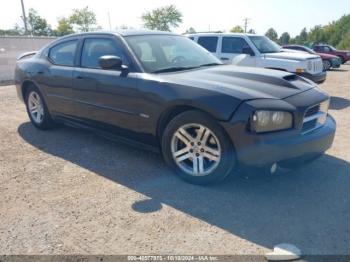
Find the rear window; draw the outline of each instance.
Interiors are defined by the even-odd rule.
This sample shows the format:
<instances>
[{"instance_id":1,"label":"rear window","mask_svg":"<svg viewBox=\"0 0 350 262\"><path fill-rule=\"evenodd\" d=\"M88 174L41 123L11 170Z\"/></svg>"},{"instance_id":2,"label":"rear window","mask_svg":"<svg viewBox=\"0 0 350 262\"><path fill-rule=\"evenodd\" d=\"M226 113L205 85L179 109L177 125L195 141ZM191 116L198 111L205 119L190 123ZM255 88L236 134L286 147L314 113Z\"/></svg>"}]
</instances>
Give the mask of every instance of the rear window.
<instances>
[{"instance_id":1,"label":"rear window","mask_svg":"<svg viewBox=\"0 0 350 262\"><path fill-rule=\"evenodd\" d=\"M51 48L49 52L49 57L52 62L53 63L57 65L69 66L73 66L74 64L74 60L76 52L78 40L72 40L62 43L58 44Z\"/></svg>"},{"instance_id":2,"label":"rear window","mask_svg":"<svg viewBox=\"0 0 350 262\"><path fill-rule=\"evenodd\" d=\"M199 37L198 40L198 44L199 44L210 52L216 52L218 40L218 37Z\"/></svg>"}]
</instances>

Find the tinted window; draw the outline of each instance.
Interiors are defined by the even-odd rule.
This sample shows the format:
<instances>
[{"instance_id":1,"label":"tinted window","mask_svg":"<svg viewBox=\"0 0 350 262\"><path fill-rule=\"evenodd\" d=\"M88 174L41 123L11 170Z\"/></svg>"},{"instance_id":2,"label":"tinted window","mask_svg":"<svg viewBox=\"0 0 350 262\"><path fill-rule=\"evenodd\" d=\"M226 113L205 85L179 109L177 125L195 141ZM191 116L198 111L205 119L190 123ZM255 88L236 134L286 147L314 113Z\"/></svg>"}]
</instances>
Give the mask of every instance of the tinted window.
<instances>
[{"instance_id":1,"label":"tinted window","mask_svg":"<svg viewBox=\"0 0 350 262\"><path fill-rule=\"evenodd\" d=\"M112 39L104 38L89 38L84 41L81 62L81 66L91 68L100 68L99 61L99 57L106 55L112 55L117 56L121 58L124 64L128 64L126 60L126 56L123 51Z\"/></svg>"},{"instance_id":2,"label":"tinted window","mask_svg":"<svg viewBox=\"0 0 350 262\"><path fill-rule=\"evenodd\" d=\"M222 53L231 53L240 54L244 53L242 52L243 48L248 47L249 47L245 40L243 38L237 37L223 37L222 44Z\"/></svg>"},{"instance_id":3,"label":"tinted window","mask_svg":"<svg viewBox=\"0 0 350 262\"><path fill-rule=\"evenodd\" d=\"M74 61L77 45L78 40L74 40L66 42L57 45L51 48L49 52L49 57L50 59L54 64L68 66L72 66L74 65Z\"/></svg>"},{"instance_id":4,"label":"tinted window","mask_svg":"<svg viewBox=\"0 0 350 262\"><path fill-rule=\"evenodd\" d=\"M189 39L194 40L194 37L189 37Z\"/></svg>"},{"instance_id":5,"label":"tinted window","mask_svg":"<svg viewBox=\"0 0 350 262\"><path fill-rule=\"evenodd\" d=\"M210 52L216 52L218 40L218 37L199 37L198 40L198 44L205 48Z\"/></svg>"}]
</instances>

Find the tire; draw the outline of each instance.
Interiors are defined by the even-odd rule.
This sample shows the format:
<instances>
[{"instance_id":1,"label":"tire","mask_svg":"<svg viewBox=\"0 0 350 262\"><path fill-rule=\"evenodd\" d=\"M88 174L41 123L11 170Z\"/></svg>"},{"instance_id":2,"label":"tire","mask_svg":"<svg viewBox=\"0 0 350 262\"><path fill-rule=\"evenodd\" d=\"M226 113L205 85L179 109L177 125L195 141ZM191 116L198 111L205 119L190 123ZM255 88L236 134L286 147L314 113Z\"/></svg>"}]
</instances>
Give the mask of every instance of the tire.
<instances>
[{"instance_id":1,"label":"tire","mask_svg":"<svg viewBox=\"0 0 350 262\"><path fill-rule=\"evenodd\" d=\"M332 63L328 60L323 60L323 63L324 71L326 71L330 70L331 66L332 68Z\"/></svg>"},{"instance_id":2,"label":"tire","mask_svg":"<svg viewBox=\"0 0 350 262\"><path fill-rule=\"evenodd\" d=\"M167 164L174 169L177 174L184 180L191 183L201 185L218 182L227 177L232 169L236 166L236 159L233 144L221 126L210 116L202 112L195 110L191 110L180 114L170 121L164 131L161 142L163 155Z\"/></svg>"},{"instance_id":3,"label":"tire","mask_svg":"<svg viewBox=\"0 0 350 262\"><path fill-rule=\"evenodd\" d=\"M55 123L52 119L47 107L44 99L40 91L35 85L30 85L32 86L27 87L25 94L25 101L27 112L32 124L37 128L41 130L47 130L56 127Z\"/></svg>"}]
</instances>

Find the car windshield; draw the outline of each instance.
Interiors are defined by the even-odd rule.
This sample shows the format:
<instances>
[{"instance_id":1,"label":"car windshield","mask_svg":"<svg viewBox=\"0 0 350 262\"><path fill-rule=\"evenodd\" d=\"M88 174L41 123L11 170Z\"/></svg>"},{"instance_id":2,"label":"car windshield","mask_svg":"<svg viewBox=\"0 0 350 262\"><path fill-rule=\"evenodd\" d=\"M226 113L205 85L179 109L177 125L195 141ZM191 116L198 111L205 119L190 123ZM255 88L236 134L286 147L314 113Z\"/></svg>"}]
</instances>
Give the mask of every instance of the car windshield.
<instances>
[{"instance_id":1,"label":"car windshield","mask_svg":"<svg viewBox=\"0 0 350 262\"><path fill-rule=\"evenodd\" d=\"M332 51L336 51L338 50L334 47L330 45L329 47Z\"/></svg>"},{"instance_id":2,"label":"car windshield","mask_svg":"<svg viewBox=\"0 0 350 262\"><path fill-rule=\"evenodd\" d=\"M151 73L169 72L189 69L207 66L219 65L223 63L205 49L186 37L173 35L142 35L140 36L129 36L125 37L126 40L133 52L143 67L146 72Z\"/></svg>"},{"instance_id":3,"label":"car windshield","mask_svg":"<svg viewBox=\"0 0 350 262\"><path fill-rule=\"evenodd\" d=\"M250 39L258 50L261 52L259 53L277 53L282 51L282 50L281 46L280 46L268 38L264 36L249 36Z\"/></svg>"},{"instance_id":4,"label":"car windshield","mask_svg":"<svg viewBox=\"0 0 350 262\"><path fill-rule=\"evenodd\" d=\"M302 47L307 51L305 52L307 52L311 54L316 54L316 52L310 48L305 46Z\"/></svg>"}]
</instances>

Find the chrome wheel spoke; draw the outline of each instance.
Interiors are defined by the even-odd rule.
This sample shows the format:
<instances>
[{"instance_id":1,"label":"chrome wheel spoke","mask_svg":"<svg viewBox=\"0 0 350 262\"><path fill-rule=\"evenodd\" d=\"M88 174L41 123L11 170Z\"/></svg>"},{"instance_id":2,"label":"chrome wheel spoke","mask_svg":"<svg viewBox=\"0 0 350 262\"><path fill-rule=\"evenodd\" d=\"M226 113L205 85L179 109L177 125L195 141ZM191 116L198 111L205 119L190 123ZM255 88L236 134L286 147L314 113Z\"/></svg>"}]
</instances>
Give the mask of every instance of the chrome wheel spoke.
<instances>
[{"instance_id":1,"label":"chrome wheel spoke","mask_svg":"<svg viewBox=\"0 0 350 262\"><path fill-rule=\"evenodd\" d=\"M198 165L199 173L203 173L204 171L204 160L202 155L201 154L198 158Z\"/></svg>"},{"instance_id":2,"label":"chrome wheel spoke","mask_svg":"<svg viewBox=\"0 0 350 262\"><path fill-rule=\"evenodd\" d=\"M181 156L176 159L178 161L176 162L181 162L188 159L192 157L192 154L188 153L186 154Z\"/></svg>"},{"instance_id":3,"label":"chrome wheel spoke","mask_svg":"<svg viewBox=\"0 0 350 262\"><path fill-rule=\"evenodd\" d=\"M185 147L185 148L179 150L174 153L174 156L177 157L178 157L186 153L189 153L190 150L189 147Z\"/></svg>"},{"instance_id":4,"label":"chrome wheel spoke","mask_svg":"<svg viewBox=\"0 0 350 262\"><path fill-rule=\"evenodd\" d=\"M217 162L221 159L217 156L215 156L206 152L204 152L203 155L204 157L212 161Z\"/></svg>"},{"instance_id":5,"label":"chrome wheel spoke","mask_svg":"<svg viewBox=\"0 0 350 262\"><path fill-rule=\"evenodd\" d=\"M193 159L193 172L196 176L197 175L199 174L198 163L198 159L199 158L195 157Z\"/></svg>"}]
</instances>

